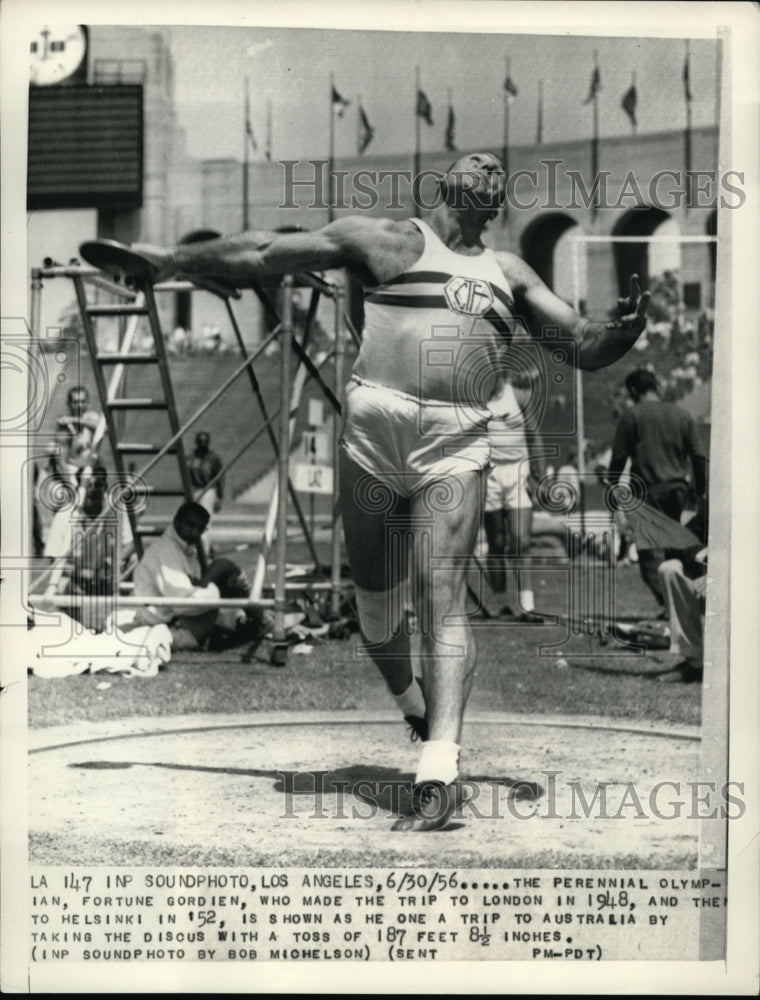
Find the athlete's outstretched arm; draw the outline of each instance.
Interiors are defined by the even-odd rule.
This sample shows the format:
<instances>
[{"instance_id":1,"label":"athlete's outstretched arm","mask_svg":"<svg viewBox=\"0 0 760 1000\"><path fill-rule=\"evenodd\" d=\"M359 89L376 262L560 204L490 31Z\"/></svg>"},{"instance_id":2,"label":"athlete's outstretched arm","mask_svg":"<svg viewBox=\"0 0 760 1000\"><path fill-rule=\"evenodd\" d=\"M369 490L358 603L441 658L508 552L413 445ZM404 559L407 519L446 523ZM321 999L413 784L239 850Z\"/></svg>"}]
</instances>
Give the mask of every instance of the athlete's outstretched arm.
<instances>
[{"instance_id":1,"label":"athlete's outstretched arm","mask_svg":"<svg viewBox=\"0 0 760 1000\"><path fill-rule=\"evenodd\" d=\"M249 281L268 276L313 269L318 270L361 264L361 249L368 241L369 230L378 221L352 217L336 221L314 232L279 233L264 231L251 231L197 243L183 244L170 249L135 243L133 248L151 261L159 269L155 281L161 281L176 275L219 277L238 287L244 287Z\"/></svg>"},{"instance_id":2,"label":"athlete's outstretched arm","mask_svg":"<svg viewBox=\"0 0 760 1000\"><path fill-rule=\"evenodd\" d=\"M646 316L650 292L641 293L637 275L632 275L629 297L618 300L618 319L605 323L584 319L574 309L557 297L524 261L512 254L497 254L515 295L516 305L534 337L547 349L556 349L556 343L543 337L541 332L547 328L559 329L564 336L574 338L579 346L576 357L577 366L586 370L595 370L613 364L629 350L646 327Z\"/></svg>"}]
</instances>

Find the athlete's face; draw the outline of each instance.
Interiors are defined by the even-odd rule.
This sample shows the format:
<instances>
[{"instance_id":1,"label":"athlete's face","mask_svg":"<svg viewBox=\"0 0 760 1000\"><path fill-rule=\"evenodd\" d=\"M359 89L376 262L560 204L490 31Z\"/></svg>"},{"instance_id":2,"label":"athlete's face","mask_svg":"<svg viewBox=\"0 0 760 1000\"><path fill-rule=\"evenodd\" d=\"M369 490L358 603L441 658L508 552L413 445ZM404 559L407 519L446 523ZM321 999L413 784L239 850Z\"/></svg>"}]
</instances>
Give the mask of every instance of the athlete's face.
<instances>
[{"instance_id":1,"label":"athlete's face","mask_svg":"<svg viewBox=\"0 0 760 1000\"><path fill-rule=\"evenodd\" d=\"M506 190L506 175L500 160L492 154L484 153L474 153L463 157L452 166L446 176L448 192L447 201L453 208L474 209L486 213L489 219L496 217L504 201Z\"/></svg>"}]
</instances>

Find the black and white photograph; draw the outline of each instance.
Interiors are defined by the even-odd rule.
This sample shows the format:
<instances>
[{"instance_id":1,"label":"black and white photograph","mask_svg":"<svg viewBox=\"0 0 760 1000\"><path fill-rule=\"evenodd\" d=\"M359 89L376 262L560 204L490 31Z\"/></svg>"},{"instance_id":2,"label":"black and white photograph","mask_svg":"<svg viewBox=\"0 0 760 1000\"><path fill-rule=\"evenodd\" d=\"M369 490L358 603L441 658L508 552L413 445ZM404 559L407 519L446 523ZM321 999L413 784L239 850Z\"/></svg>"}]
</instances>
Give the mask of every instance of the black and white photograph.
<instances>
[{"instance_id":1,"label":"black and white photograph","mask_svg":"<svg viewBox=\"0 0 760 1000\"><path fill-rule=\"evenodd\" d=\"M450 2L134 4L5 2L0 23L2 54L2 587L1 976L4 992L202 992L705 993L754 995L758 970L757 376L759 16L756 4Z\"/></svg>"}]
</instances>

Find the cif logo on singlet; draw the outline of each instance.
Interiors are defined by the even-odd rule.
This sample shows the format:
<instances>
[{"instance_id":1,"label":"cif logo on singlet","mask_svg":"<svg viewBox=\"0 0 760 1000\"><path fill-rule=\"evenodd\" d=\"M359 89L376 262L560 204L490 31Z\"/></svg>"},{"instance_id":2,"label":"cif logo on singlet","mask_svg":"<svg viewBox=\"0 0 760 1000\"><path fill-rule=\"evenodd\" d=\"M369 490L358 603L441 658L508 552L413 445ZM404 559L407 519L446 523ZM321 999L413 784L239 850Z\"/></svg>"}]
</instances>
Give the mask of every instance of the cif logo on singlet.
<instances>
[{"instance_id":1,"label":"cif logo on singlet","mask_svg":"<svg viewBox=\"0 0 760 1000\"><path fill-rule=\"evenodd\" d=\"M445 296L450 309L459 313L474 316L480 316L487 312L493 303L493 294L488 282L480 279L457 276L449 279L444 288Z\"/></svg>"}]
</instances>

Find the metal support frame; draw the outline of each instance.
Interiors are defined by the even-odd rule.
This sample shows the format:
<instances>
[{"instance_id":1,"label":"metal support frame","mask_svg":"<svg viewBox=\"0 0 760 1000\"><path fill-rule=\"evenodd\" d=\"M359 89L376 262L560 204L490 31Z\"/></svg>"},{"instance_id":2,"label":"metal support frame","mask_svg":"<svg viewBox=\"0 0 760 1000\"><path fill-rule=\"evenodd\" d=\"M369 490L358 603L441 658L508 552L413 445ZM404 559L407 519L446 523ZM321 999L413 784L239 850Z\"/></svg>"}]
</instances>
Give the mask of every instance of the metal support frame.
<instances>
[{"instance_id":1,"label":"metal support frame","mask_svg":"<svg viewBox=\"0 0 760 1000\"><path fill-rule=\"evenodd\" d=\"M249 366L247 370L251 387L264 420L264 428L268 435L276 460L279 460L279 445L270 420L267 407L257 378L253 367ZM319 569L319 560L311 533L306 522L301 505L290 478L288 476L288 494L292 503L316 570ZM246 350L238 322L229 298L225 298L225 303L230 320L241 354L246 356ZM314 290L312 294L312 304L306 326L307 333L313 319L312 306L315 314L320 292ZM222 473L218 473L206 487L208 488L221 478Z\"/></svg>"},{"instance_id":2,"label":"metal support frame","mask_svg":"<svg viewBox=\"0 0 760 1000\"><path fill-rule=\"evenodd\" d=\"M155 292L201 290L203 286L179 281L144 286L137 292L107 279L99 270L77 265L53 265L32 270L32 318L38 328L43 277L66 277L73 280L99 394L103 403L113 397L117 389L107 386L98 359L97 340L86 297L84 281L128 301L126 306L112 308L113 315L120 309L140 310L145 299L144 313L149 318L168 411L174 414L170 438L135 475L143 479L245 370L265 422L227 464L221 475L264 433L268 434L277 463L277 488L270 511L271 530L268 544L264 538L264 560L268 552L275 526L276 575L273 599L261 597L261 586L253 588L249 600L234 599L203 603L217 607L271 607L275 610L274 643L282 647L285 637L284 620L288 591L308 589L329 591L331 612L338 615L342 593L339 482L338 463L343 366L346 330L355 342L359 339L345 314L345 290L313 275L284 276L282 321L265 290L255 285L254 290L277 327L249 356L229 296L216 292L224 301L243 361L184 423L179 424L168 366L168 358L158 317ZM331 580L292 583L287 580L288 504L291 500L317 571L320 567L315 546L289 475L290 448L304 377L313 377L334 412L333 435L333 457L334 471L331 522ZM317 365L308 354L306 348L321 293L330 296L335 304L334 349ZM280 339L280 407L269 414L253 365L255 361L278 335ZM296 283L313 287L303 339L297 340L293 326L293 289ZM104 405L103 420L111 442L117 474L125 482L130 480L118 444L118 434L112 410ZM30 595L30 600L41 600L56 606L71 602L71 595L53 595L48 590L48 595ZM144 599L120 595L115 599L126 607L161 603L159 598ZM119 355L128 355L136 321L121 335ZM191 489L186 459L181 449L177 449L184 489ZM324 381L320 370L329 360L333 360L334 390ZM140 537L133 510L127 511L137 550L141 552ZM302 376L293 382L291 350L295 353ZM117 387L123 370L123 360L114 358L117 368L112 381ZM279 435L272 428L276 418L279 422Z\"/></svg>"},{"instance_id":3,"label":"metal support frame","mask_svg":"<svg viewBox=\"0 0 760 1000\"><path fill-rule=\"evenodd\" d=\"M336 412L333 421L333 463L332 528L331 589L331 611L334 617L338 617L340 609L341 559L341 546L340 529L341 523L340 500L340 473L339 448L342 429ZM344 337L345 315L345 291L343 286L336 288L335 295L334 364L335 393L341 392L343 383Z\"/></svg>"},{"instance_id":4,"label":"metal support frame","mask_svg":"<svg viewBox=\"0 0 760 1000\"><path fill-rule=\"evenodd\" d=\"M290 413L283 404L280 413L278 467L278 501L276 547L275 616L273 635L275 643L284 642L285 636L284 618L287 607L287 597L285 587L286 578L287 536L287 496L289 477L290 443ZM291 379L291 359L290 342L292 338L293 324L292 302L293 280L292 275L286 275L283 280L283 310L280 358L280 386L283 399L289 398Z\"/></svg>"}]
</instances>

